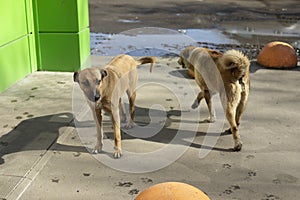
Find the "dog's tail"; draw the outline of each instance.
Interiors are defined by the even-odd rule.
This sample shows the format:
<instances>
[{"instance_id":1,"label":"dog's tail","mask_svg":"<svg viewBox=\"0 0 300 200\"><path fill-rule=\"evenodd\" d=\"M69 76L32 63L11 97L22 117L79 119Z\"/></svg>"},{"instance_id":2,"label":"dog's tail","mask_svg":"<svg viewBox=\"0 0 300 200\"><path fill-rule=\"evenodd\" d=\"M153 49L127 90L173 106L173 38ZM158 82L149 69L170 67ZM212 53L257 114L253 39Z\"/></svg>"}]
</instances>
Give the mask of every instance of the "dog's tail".
<instances>
[{"instance_id":1,"label":"dog's tail","mask_svg":"<svg viewBox=\"0 0 300 200\"><path fill-rule=\"evenodd\" d=\"M222 65L225 70L232 70L233 73L235 78L239 79L245 75L247 73L248 73L250 65L250 62L247 56L246 56L241 52L237 50L227 50L220 59L220 61Z\"/></svg>"},{"instance_id":2,"label":"dog's tail","mask_svg":"<svg viewBox=\"0 0 300 200\"><path fill-rule=\"evenodd\" d=\"M137 65L148 64L146 63L151 63L150 70L151 73L153 68L153 67L155 63L155 58L153 57L143 57L137 60Z\"/></svg>"}]
</instances>

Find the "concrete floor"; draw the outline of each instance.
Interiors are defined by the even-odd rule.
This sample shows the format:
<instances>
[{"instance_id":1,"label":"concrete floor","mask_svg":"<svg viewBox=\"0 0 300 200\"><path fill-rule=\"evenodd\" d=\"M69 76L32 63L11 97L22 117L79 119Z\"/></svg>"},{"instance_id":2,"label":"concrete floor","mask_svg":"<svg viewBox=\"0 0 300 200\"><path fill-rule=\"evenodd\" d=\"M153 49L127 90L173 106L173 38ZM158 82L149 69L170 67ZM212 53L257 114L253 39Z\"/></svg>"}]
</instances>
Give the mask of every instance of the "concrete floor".
<instances>
[{"instance_id":1,"label":"concrete floor","mask_svg":"<svg viewBox=\"0 0 300 200\"><path fill-rule=\"evenodd\" d=\"M248 106L243 118L240 130L244 145L241 152L231 152L233 143L230 135L220 135L221 129L229 126L221 120L216 121L219 127L212 124L198 123L208 115L204 101L198 110L189 109L198 90L194 80L186 78L183 70L177 68L177 58L157 58L158 62L153 73L149 75L149 69L147 65L140 68L135 126L132 132L123 133L123 142L124 156L119 161L112 158L111 136L112 130L109 118L105 115L104 128L106 135L104 153L96 155L88 153L95 140L94 127L77 85L73 84L72 73L36 72L15 84L0 95L0 199L79 199L124 200L133 199L138 193L155 184L168 181L179 181L198 187L214 200L240 199L244 200L251 199L269 200L286 199L294 200L299 199L300 157L299 117L300 97L299 67L292 70L284 70L262 69L252 62L251 71L251 92ZM150 137L146 136L151 132L158 133ZM137 137L130 136L133 132ZM73 112L77 116L75 121Z\"/></svg>"}]
</instances>

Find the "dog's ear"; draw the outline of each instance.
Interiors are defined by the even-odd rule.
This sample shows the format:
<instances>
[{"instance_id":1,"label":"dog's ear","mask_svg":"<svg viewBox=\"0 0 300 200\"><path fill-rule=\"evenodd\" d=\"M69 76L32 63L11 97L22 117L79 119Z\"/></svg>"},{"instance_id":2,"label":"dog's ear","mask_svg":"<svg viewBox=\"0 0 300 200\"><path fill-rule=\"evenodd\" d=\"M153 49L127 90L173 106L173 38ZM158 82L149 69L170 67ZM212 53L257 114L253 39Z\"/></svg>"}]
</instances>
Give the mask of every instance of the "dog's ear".
<instances>
[{"instance_id":1,"label":"dog's ear","mask_svg":"<svg viewBox=\"0 0 300 200\"><path fill-rule=\"evenodd\" d=\"M101 79L102 79L107 76L107 71L103 69L100 70L101 75Z\"/></svg>"},{"instance_id":2,"label":"dog's ear","mask_svg":"<svg viewBox=\"0 0 300 200\"><path fill-rule=\"evenodd\" d=\"M237 63L232 62L229 62L225 63L226 67L230 69L237 68L238 67Z\"/></svg>"},{"instance_id":3,"label":"dog's ear","mask_svg":"<svg viewBox=\"0 0 300 200\"><path fill-rule=\"evenodd\" d=\"M73 77L74 82L77 82L78 84L79 80L78 77L79 79L78 75L79 77L79 72L74 72Z\"/></svg>"},{"instance_id":4,"label":"dog's ear","mask_svg":"<svg viewBox=\"0 0 300 200\"><path fill-rule=\"evenodd\" d=\"M218 51L214 50L208 50L208 52L213 60L215 61L216 60L223 55L222 54L222 53Z\"/></svg>"}]
</instances>

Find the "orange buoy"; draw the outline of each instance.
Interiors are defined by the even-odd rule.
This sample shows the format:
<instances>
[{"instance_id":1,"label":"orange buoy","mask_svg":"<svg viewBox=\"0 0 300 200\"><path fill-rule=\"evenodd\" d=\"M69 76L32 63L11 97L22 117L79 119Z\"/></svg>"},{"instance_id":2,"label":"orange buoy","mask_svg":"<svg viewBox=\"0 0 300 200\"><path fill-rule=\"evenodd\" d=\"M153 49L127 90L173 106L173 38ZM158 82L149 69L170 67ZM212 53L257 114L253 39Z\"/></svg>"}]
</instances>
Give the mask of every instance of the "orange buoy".
<instances>
[{"instance_id":1,"label":"orange buoy","mask_svg":"<svg viewBox=\"0 0 300 200\"><path fill-rule=\"evenodd\" d=\"M271 42L266 45L260 52L257 58L257 63L265 67L278 68L287 68L296 67L297 65L297 56L295 51L293 47L285 42L275 41L276 42Z\"/></svg>"},{"instance_id":2,"label":"orange buoy","mask_svg":"<svg viewBox=\"0 0 300 200\"><path fill-rule=\"evenodd\" d=\"M167 182L163 183L157 184L146 189L139 194L135 199L136 200L166 200L170 199L175 200L210 200L208 196L200 190L197 188L188 184L179 182Z\"/></svg>"}]
</instances>

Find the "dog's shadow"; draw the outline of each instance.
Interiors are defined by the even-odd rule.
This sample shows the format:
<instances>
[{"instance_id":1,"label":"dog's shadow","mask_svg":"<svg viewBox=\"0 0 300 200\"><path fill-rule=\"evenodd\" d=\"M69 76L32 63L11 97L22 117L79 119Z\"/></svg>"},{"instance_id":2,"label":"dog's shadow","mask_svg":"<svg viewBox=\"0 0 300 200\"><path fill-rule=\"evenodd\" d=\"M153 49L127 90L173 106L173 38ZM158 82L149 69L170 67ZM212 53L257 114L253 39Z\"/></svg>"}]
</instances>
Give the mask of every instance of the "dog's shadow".
<instances>
[{"instance_id":1,"label":"dog's shadow","mask_svg":"<svg viewBox=\"0 0 300 200\"><path fill-rule=\"evenodd\" d=\"M12 130L6 134L0 137L0 165L5 163L4 156L6 155L24 151L41 150L47 150L51 147L54 146L53 150L59 151L82 152L87 152L86 148L81 146L77 146L65 145L57 143L57 139L62 128L73 126L73 114L66 112L67 113L62 113L31 118L22 121Z\"/></svg>"},{"instance_id":2,"label":"dog's shadow","mask_svg":"<svg viewBox=\"0 0 300 200\"><path fill-rule=\"evenodd\" d=\"M78 146L66 145L58 143L57 140L59 138L61 129L68 127L74 127L74 117L72 113L60 113L56 114L31 118L22 121L12 130L6 134L0 137L0 165L4 164L5 162L4 156L24 151L41 150L46 150L50 149L54 151L63 151L81 153L86 153L90 151L84 146ZM175 137L179 130L168 128L174 122L179 122L171 118L174 116L181 116L181 110L171 110L167 112L165 123L160 131L151 137L143 138L142 139L152 142L168 144ZM135 116L135 123L139 126L147 126L151 121L149 114L150 110L148 108L136 107ZM231 149L224 149L211 146L205 146L192 142L189 146L196 148L201 148L222 151L231 151ZM129 140L137 138L127 134L122 131L122 140ZM88 121L84 122L80 122L80 125L90 127L96 124L92 121ZM197 131L199 132L195 133L195 137L205 137L206 133ZM104 133L110 138L113 139L113 131ZM194 121L184 121L184 123L199 123ZM111 123L110 121L104 121L103 123L107 125ZM191 131L184 131L190 136ZM155 112L152 108L151 112ZM94 140L96 140L95 136Z\"/></svg>"},{"instance_id":3,"label":"dog's shadow","mask_svg":"<svg viewBox=\"0 0 300 200\"><path fill-rule=\"evenodd\" d=\"M198 143L196 142L209 134L209 137L217 137L226 135L230 134L227 130L220 133L210 133L198 131L180 130L171 128L172 123L185 123L190 124L201 123L207 123L197 119L193 120L180 119L183 111L177 110L170 110L166 112L166 118L163 123L163 125L156 125L162 128L153 135L151 133L149 137L145 133L141 133L133 136L130 134L128 134L128 130L124 128L121 128L122 140L123 141L127 140L140 139L150 142L160 143L167 144L177 144L176 141L181 145L186 141L190 140L191 135L195 136L193 140L190 144L186 144L191 147L200 149L204 149L216 151L229 152L233 152L233 148L222 148L214 146L210 146ZM145 127L151 124L151 119L149 113L161 112L151 108L151 109L135 106L135 116L134 120L135 126L139 126L141 128ZM113 132L111 128L111 131L104 133L108 139L113 139ZM174 140L173 140L180 131L180 140ZM107 126L110 122L106 121L105 123ZM196 139L199 137L199 140ZM147 131L147 129L144 130Z\"/></svg>"},{"instance_id":4,"label":"dog's shadow","mask_svg":"<svg viewBox=\"0 0 300 200\"><path fill-rule=\"evenodd\" d=\"M178 69L176 70L170 71L169 74L175 77L179 78L190 79L194 79L187 75L187 73L188 69Z\"/></svg>"}]
</instances>

